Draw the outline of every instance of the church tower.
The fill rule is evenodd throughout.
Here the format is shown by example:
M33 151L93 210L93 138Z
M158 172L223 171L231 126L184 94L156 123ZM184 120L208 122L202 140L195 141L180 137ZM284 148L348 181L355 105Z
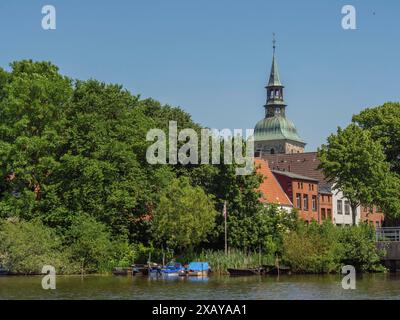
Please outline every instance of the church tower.
M304 153L304 148L306 144L299 136L296 128L293 122L286 117L286 105L284 101L284 87L280 80L277 61L275 53L276 45L275 36L273 42L273 52L272 65L268 83L266 87L267 95L266 104L264 105L265 111L265 118L259 121L256 125L254 131L254 139L256 155L261 156L264 154L281 154Z

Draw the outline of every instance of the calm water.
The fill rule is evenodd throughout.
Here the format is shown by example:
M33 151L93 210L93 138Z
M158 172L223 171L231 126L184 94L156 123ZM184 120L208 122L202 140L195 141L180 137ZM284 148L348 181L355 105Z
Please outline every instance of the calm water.
M0 276L0 299L152 299L288 299L400 299L400 276L391 274L374 274L357 277L357 290L342 290L341 285L341 277L337 275L330 275L318 276L312 275L302 276L296 275L275 277L277 276L230 277L188 278L152 279L139 275L133 277L111 276L57 276L57 290L42 290L41 285L41 277L12 277Z

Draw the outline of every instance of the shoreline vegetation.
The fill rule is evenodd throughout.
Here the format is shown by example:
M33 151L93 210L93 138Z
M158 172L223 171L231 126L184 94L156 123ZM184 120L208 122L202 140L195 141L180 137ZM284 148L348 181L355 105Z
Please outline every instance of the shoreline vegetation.
M202 128L183 110L132 94L119 85L106 84L93 79L85 81L75 80L60 74L58 68L49 62L34 62L25 60L12 63L9 71L0 69L0 267L17 274L40 274L44 265L55 266L57 274L86 274L111 272L113 267L127 267L135 263L146 263L149 257L156 262L173 258L182 263L197 260L208 261L216 274L225 274L228 268L245 268L274 264L278 257L280 264L289 266L293 273L326 273L339 272L342 265L354 265L359 272L384 271L380 263L381 252L376 251L373 227L363 224L341 228L329 223L308 225L299 220L296 210L288 212L273 205L265 206L260 202L261 195L257 190L263 178L255 172L246 176L237 176L237 164L199 165L150 165L146 159L146 149L154 142L146 140L146 133L155 127L167 132L169 121L177 121L179 130L189 128L199 133ZM369 130L374 140L387 146L385 150L376 151L390 153L386 158L391 161L393 176L388 177L386 170L388 166L380 166L390 189L382 189L385 193L369 193L375 188L363 188L362 199L368 202L382 196L381 206L385 209L399 212L397 183L400 160L394 156L400 154L400 143L389 140L400 137L398 126L394 125L383 138L378 136L384 131L381 125L367 119L389 119L400 122L399 104L390 103L375 109L369 109L355 118L362 130ZM224 248L224 203L226 203L228 233L229 255L220 250ZM337 167L327 148L324 154L335 170ZM224 157L224 142L220 140L220 157ZM359 193L354 193L353 200L358 201ZM371 116L378 111L380 118ZM363 181L362 175L355 180Z
M227 254L221 250L204 249L199 252L187 252L175 255L170 251L166 251L151 247L146 247L141 244L135 246L123 241L110 240L106 231L94 221L89 219L78 226L80 231L73 229L69 231L77 237L79 232L85 232L75 243L64 242L48 227L37 221L28 222L10 219L1 223L0 228L0 248L2 265L14 275L39 275L43 265L50 264L56 268L57 274L73 275L86 274L110 274L113 267L129 267L134 263L146 263L149 255L156 261L168 260L174 258L177 262L186 263L190 261L208 261L214 275L228 275L227 268L257 268L261 266L275 266L277 256L260 251L245 251L234 249L230 249ZM358 272L386 272L385 268L380 265L380 258L384 253L376 251L375 244L374 229L370 226L365 224L354 227L339 228L328 222L322 225L314 224L308 226L299 221L295 230L286 231L282 238L282 252L279 258L279 264L289 266L292 274L318 274L341 273L341 266L349 264L354 266Z

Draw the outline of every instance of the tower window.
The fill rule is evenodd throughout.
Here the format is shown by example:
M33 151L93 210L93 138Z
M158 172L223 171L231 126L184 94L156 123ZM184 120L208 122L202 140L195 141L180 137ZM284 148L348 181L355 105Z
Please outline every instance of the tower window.
M272 147L270 151L271 154L275 154L275 151Z

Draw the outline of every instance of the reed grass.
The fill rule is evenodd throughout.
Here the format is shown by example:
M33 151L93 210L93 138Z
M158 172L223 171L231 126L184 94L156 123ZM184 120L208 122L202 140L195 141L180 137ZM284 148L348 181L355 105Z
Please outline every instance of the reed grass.
M257 252L246 252L234 249L232 249L226 255L224 251L203 250L200 254L194 255L194 261L203 261L208 262L210 266L213 273L218 274L228 274L227 268L256 268L262 265L269 265L274 264L274 258L270 255L261 254L261 255Z

